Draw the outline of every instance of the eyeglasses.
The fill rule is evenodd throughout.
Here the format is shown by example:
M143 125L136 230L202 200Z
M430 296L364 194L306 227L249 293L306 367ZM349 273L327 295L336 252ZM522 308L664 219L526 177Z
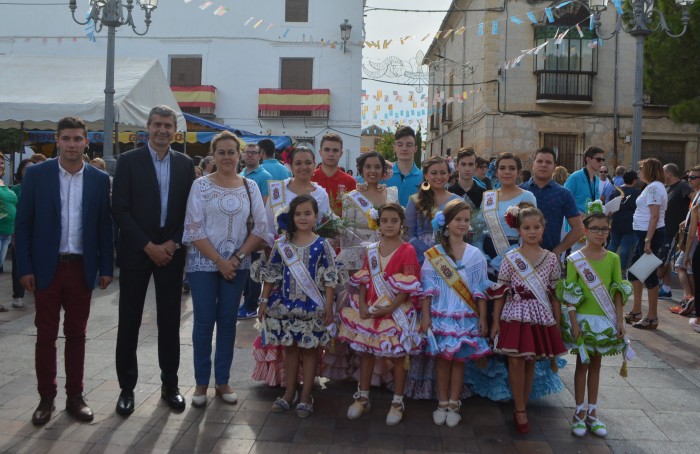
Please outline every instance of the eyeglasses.
M605 162L605 158L597 157L592 158L594 159L598 162Z
M688 176L688 180L692 181L698 179L700 179L700 176L696 176L690 175Z
M260 153L256 150L247 150L243 152L245 153L244 154L250 155L254 155Z
M610 228L606 227L592 227L588 228L589 231L595 234L604 233L602 234L607 234L610 232Z
M609 173L606 171L600 171L599 173L605 174Z

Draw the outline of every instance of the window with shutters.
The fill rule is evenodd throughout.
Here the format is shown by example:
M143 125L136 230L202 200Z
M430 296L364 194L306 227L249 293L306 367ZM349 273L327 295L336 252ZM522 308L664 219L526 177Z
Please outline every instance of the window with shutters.
M202 85L202 56L184 56L182 57L170 57L170 86L198 86ZM202 111L201 107L180 106L183 112L196 114Z
M548 147L554 150L557 156L557 165L565 167L570 173L579 169L583 166L583 134L575 133L540 133L540 141L542 147Z
M281 76L280 89L312 90L313 86L313 58L281 58ZM308 111L280 111L280 116L312 116L312 112Z
M309 0L285 0L285 22L309 22Z

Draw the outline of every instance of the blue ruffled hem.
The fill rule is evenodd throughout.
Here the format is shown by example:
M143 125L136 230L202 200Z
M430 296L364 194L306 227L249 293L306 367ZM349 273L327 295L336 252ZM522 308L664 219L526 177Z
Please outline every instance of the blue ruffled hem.
M412 399L431 400L438 400L436 380L436 369L435 358L427 355L411 356L411 366L407 375L407 380L404 392L404 396ZM462 388L460 398L465 399L473 395L466 384ZM393 391L393 382L389 388Z
M492 352L485 338L465 336L459 339L449 336L442 336L436 335L437 350L430 348L430 343L426 343L426 354L432 356L438 356L452 360L474 360L491 354Z
M465 382L472 393L496 401L508 401L512 399L512 395L508 378L506 359L502 356L496 355L487 358L486 367L479 367L475 362L467 362L465 369ZM552 371L549 360L541 360L536 363L533 385L529 399L534 400L563 390L564 386L558 375ZM557 364L560 369L566 366L567 361L561 357L557 359Z

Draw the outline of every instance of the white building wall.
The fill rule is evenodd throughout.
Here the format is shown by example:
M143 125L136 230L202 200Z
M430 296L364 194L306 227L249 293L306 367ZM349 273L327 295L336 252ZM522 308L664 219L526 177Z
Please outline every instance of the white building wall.
M141 57L158 58L169 80L171 56L202 56L202 85L214 85L217 89L216 117L226 124L258 134L287 135L294 137L316 137L315 148L319 146L321 136L327 132L337 132L343 137L346 153L340 165L352 164L360 149L361 103L361 68L362 50L358 43L361 39L364 0L323 1L309 0L309 23L284 23L284 0L267 0L255 2L214 2L214 6L202 12L196 2L161 1L152 16L153 23L148 34L142 37L135 35L129 27L117 29L116 55L122 57ZM86 56L105 57L107 50L107 31L96 34L97 41L93 44L86 38L84 27L73 23L67 6L31 6L1 5L0 10L0 54ZM331 90L331 107L329 119L258 119L258 88L280 88L280 59L288 57L314 58L313 88ZM347 18L353 27L346 54L339 43L334 49L320 45L320 40L341 42L339 25ZM143 13L135 8L134 15L138 30L143 32ZM224 16L214 16L213 11L219 4L232 7ZM78 0L79 11L86 11L88 1ZM261 18L265 22L257 28L252 25ZM243 25L249 17L255 18L247 25ZM105 74L95 74L99 78L105 78ZM46 83L52 83L49 74ZM273 28L265 31L272 22ZM287 37L282 36L288 28Z

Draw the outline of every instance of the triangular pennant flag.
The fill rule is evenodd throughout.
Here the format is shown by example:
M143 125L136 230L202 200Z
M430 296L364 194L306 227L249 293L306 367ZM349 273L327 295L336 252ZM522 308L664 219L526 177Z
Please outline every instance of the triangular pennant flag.
M498 20L493 20L492 23L492 32L491 30L492 35L494 35L498 34L498 29L499 27Z
M250 22L252 22L254 19L254 17L250 17L247 21L245 21L243 25L246 26L248 26ZM285 36L286 38L286 34L285 32ZM286 30L289 31L289 29Z
M522 24L523 22L522 20L514 16L511 16L510 18L511 22L515 23L516 24Z
M484 33L484 25L483 23L479 23L478 28L478 33L477 31L478 36L482 36Z
M466 28L465 26L462 26L453 33L456 35L461 35L465 32Z
M551 7L547 7L546 9L545 7L545 13L547 18L550 23L552 23L555 21Z
M211 6L214 3L211 1L207 1L203 3L198 7L202 10L204 10Z
M533 24L538 24L538 20L535 15L534 12L531 11L527 13L527 15L530 20Z

